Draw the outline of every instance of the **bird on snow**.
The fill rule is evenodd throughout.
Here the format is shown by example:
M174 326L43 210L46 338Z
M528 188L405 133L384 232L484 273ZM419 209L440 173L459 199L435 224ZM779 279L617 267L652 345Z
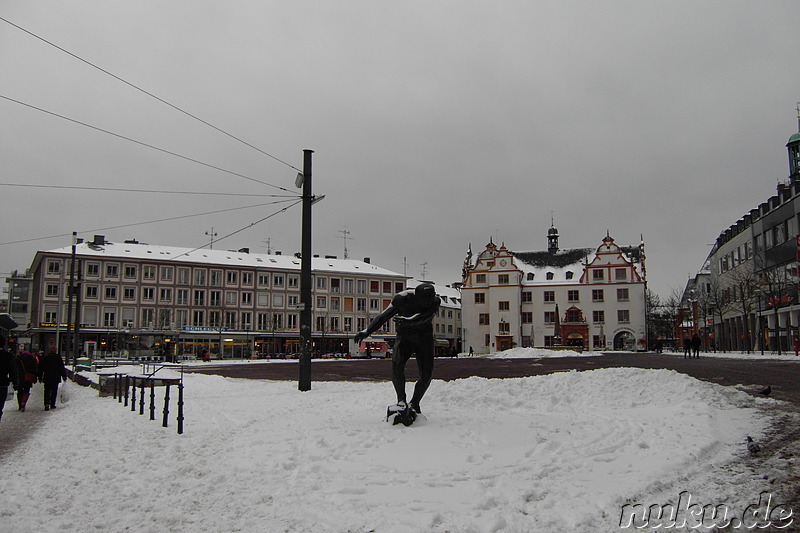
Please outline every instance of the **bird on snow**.
M757 455L760 451L760 446L756 443L753 440L750 436L747 436L746 439L747 444L747 448L750 454L753 455Z
M768 396L770 395L772 391L771 386L767 386L765 389L760 392L761 395Z

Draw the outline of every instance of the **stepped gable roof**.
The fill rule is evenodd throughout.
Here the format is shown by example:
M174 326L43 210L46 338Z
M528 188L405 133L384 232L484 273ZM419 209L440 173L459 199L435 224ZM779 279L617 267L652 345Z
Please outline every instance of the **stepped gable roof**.
M533 251L511 252L514 257L527 264L536 268L543 268L547 267L558 268L563 268L567 266L581 263L588 256L594 254L594 249L590 248L580 248L574 249L560 250L554 254L547 251Z

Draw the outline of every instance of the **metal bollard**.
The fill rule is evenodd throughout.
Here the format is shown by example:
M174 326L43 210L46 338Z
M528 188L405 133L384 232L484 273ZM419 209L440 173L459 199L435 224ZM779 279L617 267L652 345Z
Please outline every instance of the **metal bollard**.
M155 420L155 392L154 381L150 381L150 407L149 405L150 413L150 420Z
M163 413L163 418L162 427L168 427L169 402L170 400L170 385L168 382L165 386L164 406Z
M130 407L131 405L131 410L133 413L136 409L136 400L137 402L136 393L136 382L135 377L133 380L132 378L131 395L131 400Z
M178 386L178 418L177 416L178 426L177 433L182 435L183 431L183 422L184 418L183 409L184 402L183 397L183 385L181 382Z
M125 376L124 387L124 406L126 407L128 406L129 396L129 388L130 380L128 375Z
M139 414L142 415L144 414L145 402L145 391L144 393L145 385L145 380L143 379L140 386Z

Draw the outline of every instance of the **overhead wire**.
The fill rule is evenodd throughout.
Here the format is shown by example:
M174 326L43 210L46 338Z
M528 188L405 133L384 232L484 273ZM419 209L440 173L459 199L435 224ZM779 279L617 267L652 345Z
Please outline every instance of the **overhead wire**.
M139 91L180 112L245 145L299 172L303 172L301 170L287 162L218 127L195 115L167 101L144 89L128 81L60 46L0 16L2 21L53 47L90 66Z
M258 224L286 211L292 207L301 203L303 200L301 199L296 201L292 204L284 208L258 220L248 225L226 235L215 240L214 242L219 242L234 235L253 227ZM179 255L173 257L169 260L173 260L204 248L209 244L204 245Z
M0 94L0 98L13 102L18 104L67 121L131 142L192 162L239 177L288 192L293 192L288 189L259 180L255 178L200 161L196 159L173 152L117 133L62 115L10 97Z
M283 212L296 205L303 200L286 199L270 202L251 205L192 214L176 216L141 222L77 231L77 233L82 234L98 231L104 231L164 222L222 213L246 209L261 207L294 201L290 206L280 210L272 215ZM64 233L55 235L4 242L0 242L0 246L6 245L26 243L63 237L72 236L72 233Z
M298 198L297 193L290 196L284 195L236 193L221 192L185 191L156 190L142 189L134 189L103 187L74 186L14 183L0 183L0 186L31 188L60 189L69 190L84 190L95 191L118 192L148 193L167 194L196 195L230 196L241 197L260 197L283 198Z

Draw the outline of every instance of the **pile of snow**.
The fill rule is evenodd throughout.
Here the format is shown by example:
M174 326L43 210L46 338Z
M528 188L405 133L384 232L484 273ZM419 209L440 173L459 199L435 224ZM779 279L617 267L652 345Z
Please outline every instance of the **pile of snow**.
M204 375L186 375L186 418L184 435L176 435L174 389L170 429L133 412L110 397L99 398L96 391L71 385L71 400L54 411L42 412L39 401L23 414L9 408L3 418L44 417L33 438L4 462L0 523L10 531L143 531L440 532L484 532L619 531L620 509L631 498L650 505L687 489L703 503L730 503L723 476L708 476L720 466L746 457L745 434L758 439L774 421L768 409L776 400L754 398L736 389L708 383L668 370L605 369L514 379L472 378L448 382L434 381L422 405L424 416L409 428L382 420L393 395L390 383L318 382L310 392L299 393L295 382L246 380ZM765 482L761 477L738 481L732 493L756 502Z
M603 352L580 352L566 349L560 350L541 348L513 348L506 350L478 356L480 357L489 358L516 359L514 358L535 358L558 357L598 356Z

